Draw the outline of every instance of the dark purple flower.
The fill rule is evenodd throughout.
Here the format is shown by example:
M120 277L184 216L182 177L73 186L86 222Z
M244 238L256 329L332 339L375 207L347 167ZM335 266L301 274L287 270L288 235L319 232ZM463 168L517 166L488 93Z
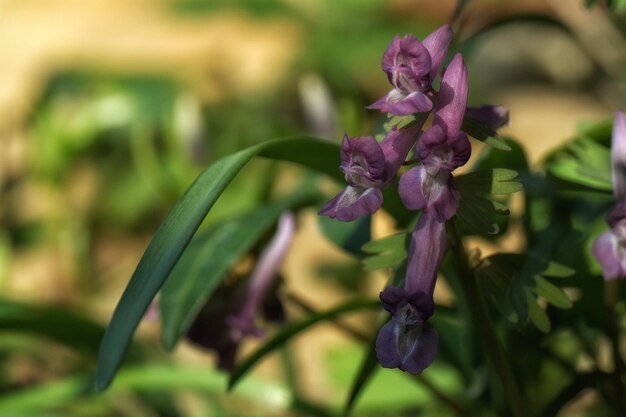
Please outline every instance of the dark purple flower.
M485 126L495 133L501 127L508 125L509 121L509 112L504 106L498 105L485 105L478 107L468 107L465 111L465 118L474 120Z
M381 207L383 199L381 188L387 185L393 179L416 140L422 124L418 124L404 129L394 129L390 131L380 144L372 137L358 137L351 139L345 135L341 147L341 163L340 168L344 173L348 186L323 206L319 213L341 221L351 221L365 215L372 214Z
M431 84L439 71L452 39L452 31L450 25L444 25L431 34L421 42L415 36L407 35L402 38L396 36L383 55L382 68L394 88L385 96L368 107L396 115L407 115L420 112L428 112L433 108L432 101L429 95Z
M459 204L459 193L455 186L453 177L451 173L454 169L465 164L471 155L471 146L466 135L460 131L467 99L467 72L461 56L457 54L451 63L442 80L440 94L435 112L433 126L421 136L416 149L417 153L422 163L406 172L400 179L399 192L402 200L407 208L415 210L419 209L434 213L439 222L450 219L456 212Z
M389 285L380 295L381 302L387 311L392 315L392 319L380 330L376 342L376 350L378 359L381 365L386 368L397 368L413 374L419 374L432 363L436 356L438 341L438 334L426 320L432 315L434 308L432 298L422 292L413 294Z

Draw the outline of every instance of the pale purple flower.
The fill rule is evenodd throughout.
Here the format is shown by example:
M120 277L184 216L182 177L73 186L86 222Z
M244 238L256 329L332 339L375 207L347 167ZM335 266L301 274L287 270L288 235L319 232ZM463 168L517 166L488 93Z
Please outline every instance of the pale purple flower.
M257 326L257 318L261 316L268 322L283 322L285 318L284 310L276 291L277 285L277 272L291 244L295 231L295 217L291 212L285 212L279 220L277 230L273 238L261 254L249 279L227 284L220 286L198 314L186 334L187 339L194 344L217 353L219 368L227 370L233 369L240 344L246 336L259 337L263 335L263 330Z
M376 342L377 357L382 366L388 368L397 368L413 374L421 373L436 358L438 338L437 332L426 322L434 311L433 294L439 265L444 255L446 246L445 223L425 212L421 216L413 233L409 250L410 254L404 288L388 287L379 295L385 309L392 315L392 319L381 329Z
M626 276L626 149L626 117L622 111L616 113L613 127L611 157L613 193L617 202L615 208L608 213L607 220L610 230L606 231L595 240L592 247L592 253L601 265L605 280L611 280Z
M606 280L612 280L626 276L626 202L622 202L609 214L608 218L611 229L600 235L594 242L592 248L592 252L594 256L602 266L603 275ZM609 220L613 217L614 221Z
M626 199L626 117L623 111L618 111L615 116L612 135L611 162L612 173L613 191L616 201L621 201Z
M382 68L394 88L385 96L368 107L396 115L409 115L414 113L430 111L433 107L430 95L431 85L437 75L445 57L453 35L450 25L444 25L425 38L423 42L411 35L407 35L402 38L396 36L383 55Z
M372 137L357 137L351 139L345 134L341 147L341 163L340 168L344 173L348 186L332 199L325 204L319 213L341 221L351 221L365 215L372 214L381 207L383 198L381 189L392 181L410 150L414 145L421 127L420 122L410 127L402 129L392 129L386 136L380 144Z
M237 314L227 317L226 321L230 328L230 336L233 341L238 342L246 336L252 336L259 337L263 335L263 331L257 327L255 321L270 289L277 276L277 272L285 257L295 234L295 216L289 212L285 212L280 217L276 233L262 253L252 273L243 306Z
M450 219L456 212L459 204L459 193L455 186L453 177L451 173L454 169L466 163L471 153L471 146L466 134L460 131L467 100L467 70L463 62L461 55L457 54L452 61L443 78L435 112L433 126L421 136L416 148L421 164L409 170L401 177L399 185L399 193L406 207L415 210L419 209L433 213L440 222Z

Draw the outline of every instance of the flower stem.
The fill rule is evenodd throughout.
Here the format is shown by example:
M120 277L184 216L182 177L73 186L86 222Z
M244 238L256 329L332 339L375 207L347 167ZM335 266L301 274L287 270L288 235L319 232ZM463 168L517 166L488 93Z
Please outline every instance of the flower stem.
M510 366L505 352L495 331L493 323L484 303L472 269L469 264L467 254L457 227L454 220L449 223L455 240L452 246L457 263L461 283L472 317L475 331L483 342L487 360L491 368L499 378L513 417L527 417L531 415L528 410L527 404L521 393L512 370Z

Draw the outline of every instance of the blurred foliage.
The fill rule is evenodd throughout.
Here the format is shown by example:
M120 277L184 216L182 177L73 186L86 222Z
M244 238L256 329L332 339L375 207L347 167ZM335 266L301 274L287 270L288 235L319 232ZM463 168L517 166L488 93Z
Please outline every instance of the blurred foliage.
M21 133L27 155L21 169L0 168L0 416L235 416L292 415L337 416L348 405L354 416L458 415L507 416L501 389L488 368L462 296L462 286L448 255L441 272L453 299L439 309L433 321L441 336L438 361L420 378L372 367L370 353L378 317L364 314L365 331L348 326L342 314L378 305L368 286L381 284L360 270L333 270L317 283L330 286L346 300L323 310L294 302L289 307L303 311L240 362L229 383L240 380L234 392L226 394L229 377L205 362L166 355L150 331L136 338L112 386L104 393L95 393L96 350L113 306L105 298L127 280L125 262L137 257L168 212L202 169L227 156L274 138L321 131L309 121L299 85L303 73L316 74L330 93L336 116L333 142L338 142L342 130L355 134L383 128L380 116L361 110L382 92L386 81L379 67L380 55L396 33L412 33L421 38L451 13L422 12L397 2L362 0L309 2L241 0L161 1L172 19L191 22L220 11L242 11L264 22L283 17L296 24L303 34L293 65L272 90L209 101L174 76L66 67L50 76ZM611 415L611 373L605 362L607 316L598 305L603 296L599 267L588 256L591 241L605 229L603 217L611 201L609 163L610 121L585 125L569 142L546 157L538 169L530 169L521 138L513 140L478 131L472 134L492 147L484 151L472 171L459 178L460 191L479 187L481 213L466 213L463 234L494 232L483 238L496 243L511 229L521 230L529 258L510 252L478 259L479 283L516 374L538 415L554 416L587 389L595 394L585 415ZM223 228L254 222L256 233L233 232L229 244L212 243L227 253L215 265L193 240L185 258L170 260L174 271L193 269L195 280L208 288L188 291L198 306L210 298L212 291L249 254L259 253L278 216L271 208L285 204L299 212L311 211L292 198L305 188L316 208L327 179L299 168L256 158L231 182L200 228L208 239ZM320 219L320 227L326 239L363 266L397 280L406 256L406 233L371 241L371 219L346 226ZM319 389L325 401L302 392L293 357L295 337L323 321L351 338L324 352L319 371L331 386ZM30 255L49 248L61 272L44 263L36 265L59 290L49 295L35 281L32 300L15 290L15 281L30 279L30 269L14 272L18 264L36 263ZM276 383L277 377L247 373L271 352L279 358L272 366L289 384ZM455 46L471 57L489 31L468 32L471 36ZM507 217L510 198L500 195L518 190L519 182L524 183L524 207ZM589 8L607 5L618 13L612 21L623 21L624 1L586 1ZM397 217L398 197L384 195L387 209L401 227L416 219ZM486 14L482 29L515 23L512 17ZM334 145L302 151L299 162L310 157L314 166ZM135 306L134 316L119 317L128 326L127 343L144 310ZM617 89L622 81L603 76L588 83ZM560 271L577 271L564 279L545 279L558 262ZM321 170L339 176L335 152ZM617 302L620 330L625 327L626 304ZM511 282L503 282L497 270L516 269ZM168 345L173 345L185 327L177 322ZM270 158L291 160L292 147ZM552 25L557 18L545 15L532 21ZM472 92L475 101L487 93L479 88ZM186 247L165 235L164 243ZM142 300L150 304L157 288Z

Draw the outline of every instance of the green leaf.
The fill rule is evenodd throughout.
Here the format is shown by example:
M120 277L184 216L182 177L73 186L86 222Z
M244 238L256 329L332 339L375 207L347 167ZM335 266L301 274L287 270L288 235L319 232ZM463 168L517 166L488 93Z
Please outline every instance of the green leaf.
M498 137L497 132L493 130L484 124L472 118L464 117L461 130L465 132L470 136L495 148L506 151L510 151L513 149L502 138Z
M36 306L4 300L0 300L0 328L4 331L13 331L33 334L57 341L75 349L93 354L97 353L98 343L105 329L99 325L76 314L61 308Z
M375 340L380 330L380 326L377 332L376 332L373 340L368 345L366 354L362 361L357 374L353 382L348 398L344 407L344 415L348 416L359 396L363 391L367 384L367 383L379 368L379 366L376 351Z
M206 301L225 277L233 264L255 244L275 223L282 212L308 198L312 194L299 193L289 199L256 209L250 213L219 224L193 240L174 267L161 291L159 303L162 321L162 341L166 348L171 349L175 346L181 336L186 332Z
M545 269L540 273L544 276L553 277L558 278L569 277L575 274L575 270L559 263L553 262L549 262Z
M497 254L484 259L480 267L475 270L484 292L499 310L512 321L524 323L529 319L539 330L546 332L550 329L550 323L547 314L539 307L535 294L543 298L555 307L562 309L572 308L572 302L564 291L543 277L543 275L554 274L560 276L571 275L571 270L565 266L552 262L548 262L531 254ZM510 313L515 313L511 317Z
M338 247L359 258L363 256L362 246L371 239L371 216L366 216L351 222L343 222L324 216L318 216L318 223L324 236Z
M153 298L163 284L209 210L235 176L245 165L255 155L298 163L308 167L338 178L339 151L336 145L308 138L292 138L266 142L238 152L219 160L203 171L178 201L149 244L117 306L100 345L96 375L96 384L98 389L105 389L113 379L136 328Z
M235 367L231 374L229 382L229 389L232 389L238 382L253 366L267 355L277 348L281 346L294 336L306 329L320 322L337 316L346 313L363 309L377 309L381 307L379 301L363 300L354 300L333 309L309 315L306 319L298 322L287 324L267 342Z
M532 323L542 332L547 333L550 331L551 327L550 321L548 315L540 307L535 300L534 296L532 295L530 291L526 291L526 297L528 309L528 316Z
M568 309L572 307L572 302L564 291L542 277L537 275L535 278L535 286L533 289L536 294L542 297L551 304L560 309Z
M609 192L612 188L611 176L610 153L609 149L588 138L583 137L575 140L568 144L565 151L557 155L548 164L548 169L551 174L560 179L592 188Z
M464 192L485 195L510 194L523 190L523 185L517 179L518 175L517 171L501 168L495 168L497 169L483 170L468 173L454 177L458 187L466 191Z
M363 251L375 255L364 258L362 262L365 270L371 271L386 268L394 268L401 264L407 257L406 242L407 235L404 233L399 233L374 241L369 242L362 247Z
M481 170L454 177L461 195L460 206L457 214L459 218L472 232L480 234L497 234L500 229L498 216L507 216L509 212L505 205L492 199L492 195L502 195L514 193L520 191L523 187L517 179L517 172L509 169L496 168L492 169Z

